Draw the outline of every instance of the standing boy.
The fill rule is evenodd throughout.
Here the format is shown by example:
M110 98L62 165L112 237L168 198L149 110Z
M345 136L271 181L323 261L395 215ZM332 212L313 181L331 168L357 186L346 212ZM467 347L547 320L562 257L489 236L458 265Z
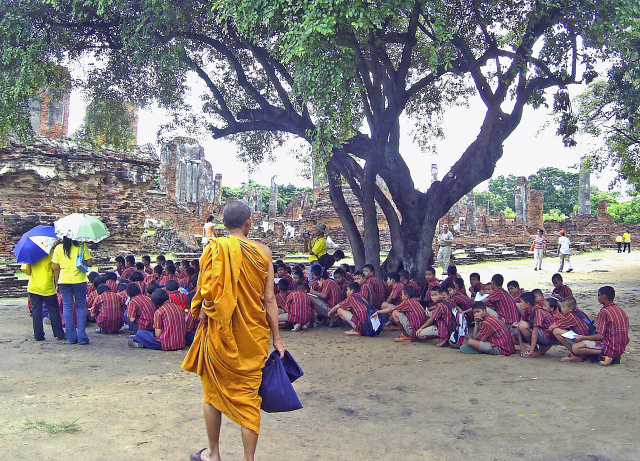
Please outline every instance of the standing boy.
M560 264L559 267L558 272L563 272L565 262L568 266L567 272L571 272L573 270L571 265L570 258L570 240L566 236L564 230L560 230L560 236L558 240L558 255Z

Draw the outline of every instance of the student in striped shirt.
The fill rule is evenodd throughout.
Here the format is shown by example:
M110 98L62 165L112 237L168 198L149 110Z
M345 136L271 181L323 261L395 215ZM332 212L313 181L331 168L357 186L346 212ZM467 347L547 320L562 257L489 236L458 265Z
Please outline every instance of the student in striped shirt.
M543 302L543 307L533 307L529 315L529 322L521 321L518 328L518 335L522 357L538 357L545 354L555 343L555 339L552 331L549 327L556 321L552 314L553 309L551 305ZM530 299L524 299L529 297L527 293L523 293L521 299L530 305ZM524 342L530 343L530 347L527 347Z
M565 298L571 297L573 296L572 291L567 285L563 284L563 278L561 274L557 273L552 276L552 283L554 286L554 288L551 296L561 301Z
M102 284L97 287L98 295L93 303L92 310L92 314L96 319L99 329L96 329L96 333L116 333L121 329L124 324L123 318L123 314L126 308L125 299L112 291L110 287L106 284Z
M372 317L377 315L390 313L395 323L401 325L402 331L401 335L393 340L396 342L406 342L418 339L417 333L422 325L427 321L427 316L425 308L421 305L419 301L416 297L416 292L414 288L406 285L402 290L401 302L396 305L389 304L388 307L374 313Z
M595 335L579 335L574 339L578 342L572 346L572 352L577 358L570 361L581 361L586 357L604 355L603 361L598 362L603 366L608 366L620 362L620 358L624 352L629 341L629 319L625 311L614 303L615 291L612 286L603 286L598 291L598 300L603 306L597 316L596 331Z
M544 235L544 230L539 228L537 236L532 235L534 252L534 270L541 270L542 259L543 259L547 243L547 239Z
M439 286L435 286L431 291L432 307L429 308L429 318L417 331L415 335L417 339L423 340L440 339L436 346L441 347L448 346L448 339L454 327L454 320L450 304L446 299L448 295L445 289Z
M524 291L524 290L520 288L519 283L515 280L511 280L513 281L508 282L507 287L509 293L512 297L516 303L520 303L520 297Z
M382 303L381 308L384 309L398 304L403 300L401 300L403 292L404 285L400 281L400 275L396 272L391 272L387 274L386 273L385 278L386 286L390 289L389 294L385 302Z
M358 282L350 282L347 287L347 297L342 301L333 307L329 313L329 317L333 319L338 318L342 319L351 326L351 330L345 332L344 334L348 336L360 336L363 332L363 325L367 316L367 306L364 299L360 296L361 286Z
M507 326L499 319L487 313L487 309L485 304L481 302L475 302L472 309L475 321L478 326L473 337L468 340L468 346L480 352L493 355L503 355L507 356L515 353L516 351L513 338Z
M365 277L366 282L371 289L371 304L374 309L380 309L381 306L385 299L384 292L384 286L382 282L376 277L375 272L375 268L370 264L366 264L363 268L363 273Z
M144 330L139 330L129 342L129 346L135 348L146 348L169 351L183 349L186 344L186 323L184 310L170 301L169 295L165 290L159 289L155 289L151 296L151 300L157 309L154 315L154 331Z
M132 336L139 330L153 330L153 317L157 309L149 297L142 293L137 283L133 282L127 285L126 291L129 298L129 301L125 315L124 321L128 325Z
M580 318L579 313L584 319L585 315L577 307L577 303L574 297L567 297L562 300L560 307L560 315L556 317L555 322L549 327L557 341L562 345L567 348L569 352L569 356L561 359L561 361L575 361L570 357L575 357L572 352L572 348L576 341L561 336L569 331L572 331L579 335L589 336L589 327L585 321Z
M404 285L406 286L410 286L414 287L416 294L416 296L420 294L420 287L415 281L411 279L411 276L409 272L405 270L402 270L398 272L400 278L400 282Z

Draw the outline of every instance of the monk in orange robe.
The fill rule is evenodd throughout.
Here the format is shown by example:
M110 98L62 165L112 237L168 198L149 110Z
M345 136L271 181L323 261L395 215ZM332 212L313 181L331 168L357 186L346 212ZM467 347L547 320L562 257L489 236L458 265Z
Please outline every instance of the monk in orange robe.
M270 249L265 245L249 240L247 236L252 224L251 211L245 202L236 200L227 203L223 211L223 221L229 232L229 238L210 238L200 260L200 270L197 288L191 306L192 315L201 319L192 345L182 365L185 370L201 375L204 393L204 414L209 442L209 447L191 455L192 460L219 461L219 435L222 413L241 426L245 461L253 461L259 433L261 398L258 393L262 378L262 372L268 353L270 336L273 336L273 346L283 357L285 349L280 340L278 326L278 310L274 293L274 275Z

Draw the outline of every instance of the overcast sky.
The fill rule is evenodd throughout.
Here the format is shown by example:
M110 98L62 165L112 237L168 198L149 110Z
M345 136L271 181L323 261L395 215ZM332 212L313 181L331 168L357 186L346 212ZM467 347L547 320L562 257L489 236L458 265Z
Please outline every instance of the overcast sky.
M548 109L533 109L527 106L521 123L505 143L503 156L497 163L494 176L513 174L517 176L529 176L543 167L555 167L574 172L570 167L577 164L581 156L589 150L591 145L588 139L583 137L577 148L564 148L560 137L555 134L556 126L552 123L543 131L543 126L550 118ZM437 154L425 153L412 141L410 121L404 120L402 124L401 152L410 169L416 187L424 192L430 186L430 168L432 163L437 164L440 178L446 173L478 134L486 109L479 97L471 100L468 108L457 107L451 108L445 113L443 125L446 137L436 142ZM199 139L200 144L205 148L206 157L213 166L214 173L221 173L223 185L234 188L239 186L249 178L246 165L237 160L235 145L225 140ZM300 187L311 186L311 182L298 174L303 166L296 160L287 155L287 149L283 149L275 163L265 163L257 167L251 178L259 184L268 185L273 175L278 175L277 184L293 184ZM138 144L150 143L159 148L156 144L156 134L160 125L166 120L165 114L157 109L139 111ZM81 125L84 114L85 105L80 94L74 92L71 99L69 133L73 133ZM592 174L591 183L605 191L614 176L612 171L598 177ZM475 189L482 190L487 188L486 181Z

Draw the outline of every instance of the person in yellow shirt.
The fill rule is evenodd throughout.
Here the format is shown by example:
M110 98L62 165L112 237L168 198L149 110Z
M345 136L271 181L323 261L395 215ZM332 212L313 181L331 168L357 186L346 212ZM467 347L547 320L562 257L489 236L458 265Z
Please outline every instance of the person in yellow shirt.
M313 226L314 234L314 238L310 240L309 236L304 236L304 251L309 253L309 260L311 267L317 264L320 257L321 257L327 252L327 244L325 236L326 230L326 224L320 222ZM309 274L309 280L311 280L311 274Z
M79 269L76 264L78 254L84 249L81 260L89 267L93 266L92 256L87 244L82 244L63 236L63 243L55 248L52 259L53 265L54 279L63 300L63 313L65 324L67 344L89 344L89 339L86 333L86 322L87 312L86 308L87 288L87 274ZM74 322L73 315L74 299L77 317L77 328Z
M616 238L617 248L617 253L621 253L622 251L622 247L623 239L622 235L618 235Z
M278 310L274 293L274 274L270 250L266 245L249 240L247 236L252 225L251 212L246 202L235 200L226 204L223 211L223 221L230 237L210 238L200 260L200 270L196 292L191 303L191 314L201 320L193 342L181 368L201 375L204 394L203 412L210 446L190 455L190 460L219 460L219 436L222 413L240 425L245 461L253 461L259 434L261 399L258 393L271 336L274 348L283 356L285 349L280 340L278 325Z
M622 253L623 252L628 251L629 254L630 252L630 232L628 229L623 235L624 245Z
M43 304L46 306L54 336L60 340L66 339L62 324L54 280L52 260L52 254L54 250L53 248L49 254L32 265L24 264L21 267L22 271L29 275L29 281L27 289L32 307L32 319L35 341L41 341L45 340L45 334L43 326Z

